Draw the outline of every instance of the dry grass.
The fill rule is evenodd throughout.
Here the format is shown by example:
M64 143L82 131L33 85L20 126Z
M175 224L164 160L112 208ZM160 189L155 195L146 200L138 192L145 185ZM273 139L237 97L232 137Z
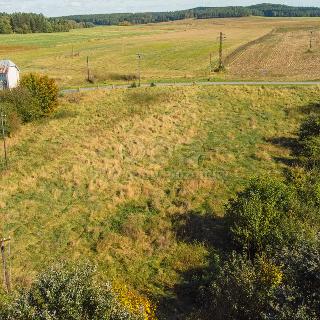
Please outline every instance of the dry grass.
M10 169L1 173L0 187L1 197L0 207L2 234L13 237L13 276L15 281L27 282L46 265L61 259L88 259L96 262L104 276L125 282L136 289L157 296L167 296L182 280L184 272L206 265L208 252L213 248L207 245L208 241L189 238L185 240L178 238L172 220L187 218L191 212L201 218L204 213L222 216L225 200L242 186L249 177L258 174L278 175L284 164L274 160L289 154L284 147L273 145L266 140L275 137L290 137L294 135L300 118L299 108L310 104L319 98L319 88L263 88L255 87L195 88L160 88L104 91L68 96L61 99L60 108L52 119L24 126L18 134L9 140ZM202 237L211 236L203 232Z
M315 25L319 23L319 18L292 19L240 18L236 19L186 20L169 23L122 27L115 26L109 27L99 27L91 29L74 30L69 33L52 34L0 35L0 52L17 63L23 72L39 72L47 74L55 78L61 86L71 86L84 85L86 77L86 57L90 55L90 64L92 73L100 83L111 83L124 82L123 78L127 75L132 75L137 73L136 53L140 52L144 54L142 63L143 79L147 81L197 79L208 77L209 67L209 54L213 52L213 57L216 62L218 55L218 35L221 30L227 35L225 50L226 55L245 43L261 37L275 28L302 28L308 25ZM72 47L79 56L71 57ZM237 72L230 76L235 77Z

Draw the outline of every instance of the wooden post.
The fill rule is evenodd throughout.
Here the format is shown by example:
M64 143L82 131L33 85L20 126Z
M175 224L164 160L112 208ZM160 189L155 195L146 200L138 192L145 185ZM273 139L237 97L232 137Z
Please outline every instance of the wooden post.
M219 70L222 70L223 68L223 34L224 33L220 32L219 48Z
M89 61L89 56L87 56L87 81L90 82L90 76Z
M6 116L2 111L1 113L1 128L3 141L4 155L5 162L5 166L8 167L8 159L7 154L6 137L5 127L6 123Z
M223 42L226 38L225 34L222 33L224 32L220 32L219 39L219 64L218 69L219 71L223 71L225 67L224 68L223 57Z
M139 85L138 85L140 88L141 84L141 62L142 54L140 53L137 54L138 62L138 69Z
M310 34L310 51L312 51L313 43L313 31L311 31Z
M7 292L10 293L11 291L10 270L9 272L8 268L7 259L5 249L5 243L8 242L10 247L10 238L6 239L1 239L1 255L3 271L3 278L4 286ZM10 254L10 251L9 252Z

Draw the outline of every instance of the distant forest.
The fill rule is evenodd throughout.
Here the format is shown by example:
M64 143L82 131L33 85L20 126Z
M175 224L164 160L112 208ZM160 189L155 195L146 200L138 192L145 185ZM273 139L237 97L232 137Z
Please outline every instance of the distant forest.
M17 33L21 34L32 33L40 33L63 32L67 32L73 29L77 28L88 27L92 25L87 23L81 22L79 23L73 20L66 19L60 18L46 18L43 14L25 13L14 13L12 14L0 13L0 34L6 34Z
M294 7L283 5L263 4L244 7L239 6L227 7L202 7L186 10L167 12L128 13L104 14L78 15L63 17L63 19L69 19L74 20L79 23L81 22L92 23L95 25L115 25L138 24L165 22L191 18L198 19L220 18L235 17L257 16L268 17L320 17L320 8L314 7Z

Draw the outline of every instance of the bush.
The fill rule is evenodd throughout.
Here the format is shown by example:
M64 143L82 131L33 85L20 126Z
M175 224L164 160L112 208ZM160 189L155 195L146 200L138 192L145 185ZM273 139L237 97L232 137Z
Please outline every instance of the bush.
M11 136L20 129L21 123L21 119L19 115L15 110L13 106L9 103L6 103L0 102L0 114L3 113L6 115L5 134L9 136Z
M271 299L275 294L283 279L281 268L276 265L271 261L262 256L256 259L254 263L242 255L232 254L221 267L220 271L216 274L215 278L208 287L203 290L203 306L201 314L193 318L198 319L237 319L241 320L260 319L266 319L265 315L269 313L271 309L269 303Z
M23 122L29 122L39 118L43 115L39 104L37 100L33 96L31 92L25 88L20 87L10 90L6 90L1 93L0 99L5 105L6 112L13 112L17 113Z
M39 276L39 277L32 285L30 289L23 292L12 302L6 311L2 310L2 315L6 315L6 318L0 318L4 320L47 320L51 319L60 320L124 320L142 319L142 316L131 315L118 301L110 285L98 286L94 281L94 268L88 264L81 267L71 267L63 264L52 268Z
M31 73L22 77L20 84L21 87L27 89L31 93L33 97L36 101L41 112L41 116L47 116L54 111L58 104L58 97L59 91L55 81L47 76L40 75Z
M284 236L282 232L286 217L290 216L291 210L294 201L294 193L292 189L282 182L268 179L253 179L245 190L239 193L235 199L229 201L226 212L226 219L233 238L236 244L253 256L256 252L261 252L268 246L274 247L282 241Z
M312 137L320 136L320 116L318 115L312 115L301 124L299 132L299 137L300 141L302 141Z
M307 119L303 122L300 128L299 135L299 139L301 147L301 155L306 158L300 159L308 166L314 167L320 164L320 115L313 115Z
M320 319L320 250L319 241L313 242L303 241L290 248L282 248L272 259L262 255L252 261L241 255L232 254L222 265L209 286L202 288L202 299L201 310L190 319L237 319L241 320L260 319L270 319L284 320L288 319L305 320L313 320Z
M320 243L319 238L314 241L304 239L293 247L283 249L277 253L275 259L281 264L286 281L279 287L272 303L273 308L273 312L276 316L276 319L315 319L320 319Z

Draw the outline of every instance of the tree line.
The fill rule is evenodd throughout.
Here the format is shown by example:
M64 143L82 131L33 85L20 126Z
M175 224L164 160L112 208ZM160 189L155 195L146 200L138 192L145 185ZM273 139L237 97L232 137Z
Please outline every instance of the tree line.
M166 22L186 19L190 18L197 19L224 18L233 17L260 16L267 17L320 17L320 8L316 7L295 7L283 5L263 4L244 7L242 6L220 7L201 7L185 10L166 12L127 13L102 14L82 15L76 15L64 17L62 18L74 20L79 23L91 23L95 25L112 25L135 24L140 24Z
M46 18L43 14L27 13L16 13L10 14L4 13L0 13L0 34L6 34L17 33L19 34L36 33L67 32L73 29L78 28L89 27L91 24L83 23L79 23L75 21L61 18Z

